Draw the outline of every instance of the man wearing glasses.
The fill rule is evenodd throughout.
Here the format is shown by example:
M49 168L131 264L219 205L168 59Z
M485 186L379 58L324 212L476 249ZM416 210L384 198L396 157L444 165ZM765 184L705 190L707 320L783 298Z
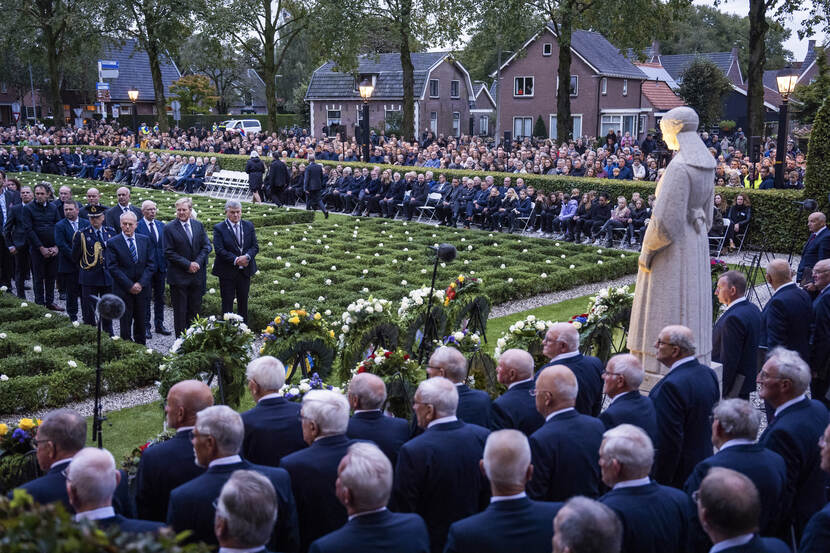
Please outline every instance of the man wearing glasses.
M657 440L657 419L654 407L650 397L640 394L639 387L644 378L644 370L638 358L631 354L619 354L611 358L602 374L604 384L603 391L610 399L610 403L606 410L599 414L599 418L609 430L622 424L631 424L644 430L653 443Z
M578 383L578 390L574 408L580 413L596 417L600 412L602 404L602 389L603 385L601 374L603 366L601 360L595 357L583 355L579 350L579 333L575 326L569 323L556 323L548 329L542 344L544 355L549 358L550 362L537 372L536 377L547 367L559 364L568 367L574 374Z
M827 396L830 385L830 285L830 259L818 261L812 269L813 279L816 289L821 291L813 302L813 320L811 342L812 353L811 358L811 367L814 376L811 385L812 397L822 402L826 407L830 407L830 401Z

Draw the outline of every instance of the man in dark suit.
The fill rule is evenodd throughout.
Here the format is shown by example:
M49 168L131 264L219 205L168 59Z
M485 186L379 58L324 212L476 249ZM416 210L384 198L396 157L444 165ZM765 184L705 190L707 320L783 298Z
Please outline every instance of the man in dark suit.
M248 300L251 278L257 271L255 258L259 249L253 222L241 220L241 203L235 200L228 200L225 205L226 219L213 227L213 242L215 253L212 274L219 278L222 313L232 313L234 301L236 298L238 313L248 323Z
M328 390L311 390L304 395L300 414L304 440L310 446L283 457L279 465L289 473L299 515L300 551L304 553L316 539L341 527L348 519L347 512L338 499L335 492L338 465L353 442L345 434L348 425L349 409L347 400L342 394Z
M604 383L603 391L610 399L609 406L598 416L608 430L622 424L630 424L643 429L654 444L658 436L656 411L650 398L641 394L639 388L644 378L644 371L642 365L637 357L630 354L619 354L610 358L602 376Z
M176 433L171 439L153 444L146 448L141 456L136 476L136 499L138 516L143 519L163 522L167 521L167 511L170 494L173 489L204 473L204 468L195 464L193 447L189 435L195 424L197 412L213 405L213 397L210 388L202 382L195 380L184 380L173 385L168 392L165 407L167 427L176 429Z
M423 519L416 514L394 513L387 509L392 487L393 475L392 466L387 456L375 445L367 442L358 442L352 444L338 466L336 488L336 495L347 511L349 519L344 526L314 541L310 548L310 553L385 553L391 551L398 553L426 553L430 551L429 537Z
M78 208L74 202L68 202L62 205L64 209L64 217L55 226L55 243L59 250L58 263L58 274L63 280L66 292L66 311L71 321L77 320L81 293L79 278L79 265L72 259L72 246L75 233L91 225L87 219L80 219L78 215Z
M79 212L82 207L80 203L74 200L72 196L72 189L67 186L60 186L58 193L59 197L51 202L56 206L60 219L64 217L64 209L66 204L70 203L76 206L76 212Z
M165 292L165 286L167 274L167 262L165 256L164 231L165 225L162 221L156 220L157 206L152 200L145 200L142 204L142 217L138 222L135 233L146 236L150 239L152 253L155 259L156 269L151 278L150 295L152 300L147 303L147 309L145 313L145 332L147 340L152 338L150 304L152 303L156 333L167 336L172 333L164 326Z
M354 439L372 441L386 454L393 466L397 462L398 452L402 445L410 438L410 430L408 420L385 415L382 410L387 398L386 385L380 377L370 373L361 373L354 376L348 385L348 398L349 404L354 414L350 419L347 431L348 437Z
M830 232L828 232L826 225L826 215L822 212L813 212L808 218L807 226L811 233L809 238L802 251L801 258L796 275L796 282L803 283L806 276L809 283L811 275L810 270L814 267L817 262L830 257ZM815 290L808 285L808 291L814 292Z
M812 397L822 402L826 407L830 407L830 400L827 395L830 388L830 260L822 260L815 265L812 271L814 283L818 294L812 305L812 329L810 341L811 353L808 360L813 374L810 388Z
M553 528L552 521L563 504L534 501L528 498L524 488L532 475L531 454L527 437L517 430L507 429L493 432L488 436L480 466L490 484L491 494L490 505L482 512L453 523L449 530L445 553L502 553L508 551L518 551L524 553L546 553L550 551Z
M20 203L13 203L9 206L4 223L3 231L6 248L11 256L14 267L15 294L22 299L26 299L25 288L25 282L30 274L31 266L27 237L23 221L23 210L25 205L33 201L34 196L31 187L25 186L20 189ZM8 200L9 196L7 190L3 196Z
M14 246L11 242L7 242L4 230L6 222L9 218L13 206L21 202L19 192L5 188L5 174L0 170L0 284L10 288L14 273L14 268L13 257L9 249Z
M120 334L122 339L135 341L140 344L146 344L145 317L150 300L150 286L152 275L155 270L155 256L148 237L134 233L137 222L135 215L128 211L121 215L120 227L123 232L108 241L105 256L108 271L113 278L113 292L125 302L125 309L120 321Z
M812 301L808 293L798 286L792 279L792 272L788 263L782 259L774 259L766 268L766 279L774 291L771 298L764 306L761 319L761 335L758 345L768 351L778 346L797 351L803 360L809 359L810 322L812 318Z
M756 443L760 421L760 413L748 401L739 399L727 399L718 403L713 412L712 443L719 450L716 454L700 462L685 483L684 489L690 495L699 488L701 482L711 468L717 466L728 468L744 474L755 484L761 500L760 533L764 535L774 535L778 522L787 482L787 469L783 458L776 453Z
M760 509L759 495L752 481L741 473L723 467L714 467L703 480L697 494L697 513L703 529L715 545L711 550L726 553L790 553L790 549L785 543L775 538L761 537L757 534Z
M302 426L298 417L300 413L300 405L284 398L280 392L285 382L285 369L281 361L271 356L262 356L250 362L247 367L246 374L248 388L256 403L255 407L243 413L242 417L245 428L245 436L242 448L242 456L253 463L269 466L278 466L283 457L307 447L303 437Z
M578 496L567 501L554 518L553 528L554 534L552 541L553 553L579 553L620 552L622 542L622 524L615 512L608 507L597 501Z
M656 344L658 361L669 367L669 373L656 384L649 394L657 413L658 435L656 446L654 477L657 482L681 489L689 475L698 463L712 454L710 415L714 405L720 397L716 375L712 369L699 363L695 357L696 346L691 330L682 326L668 326L660 331Z
M545 419L545 424L530 437L530 443L534 472L527 488L530 498L542 501L563 501L575 495L599 497L600 486L599 449L605 429L603 423L597 419L580 413L574 409L578 385L574 373L565 365L554 365L545 369L538 375L534 391L537 410Z
M268 478L276 491L278 506L278 515L271 542L274 549L283 552L297 552L299 543L297 531L298 525L297 512L291 488L291 479L285 471L279 468L256 465L244 460L238 455L244 436L244 428L240 415L227 406L219 405L204 409L197 414L195 426L190 435L197 464L207 469L203 474L174 489L171 493L168 507L167 522L177 533L187 530L193 531L190 540L216 544L217 540L214 533L215 505L223 487L236 470L253 470Z
M81 288L81 306L84 324L96 325L96 308L98 299L102 294L110 293L112 285L112 278L106 266L105 255L106 245L109 240L116 235L116 230L103 225L104 217L104 209L98 205L90 205L87 210L87 214L90 225L74 234L72 248L72 261L80 266L79 281ZM102 319L102 329L110 335L114 334L112 320Z
M82 218L88 218L89 213L89 209L91 206L95 206L99 208L101 213L105 213L108 209L107 205L100 204L100 192L95 188L88 189L86 194L87 204L82 207L79 216Z
M272 155L272 160L269 166L267 175L265 178L265 187L266 193L273 203L279 206L283 205L280 199L283 192L288 185L290 176L287 166L280 158L280 152L275 150Z
M820 469L820 452L818 443L828 423L828 410L822 403L806 398L806 392L810 382L810 368L795 352L779 347L771 352L759 375L760 387L759 396L771 404L775 410L774 417L760 437L759 444L783 456L787 466L787 487L783 503L778 536L790 536L791 526L798 541L811 516L821 509L827 501L826 493L827 477Z
M214 530L219 546L219 551L244 551L250 553L268 553L266 546L271 539L278 513L277 493L269 479L254 470L236 470L223 486L216 504L216 512L214 520Z
M141 210L131 204L130 201L131 193L129 188L125 187L119 187L116 192L118 203L106 211L105 220L105 225L119 230L120 226L120 219L121 215L128 212L132 212L138 221L142 216Z
M201 223L191 217L192 200L186 197L176 201L176 219L167 224L164 229L165 257L168 263L168 282L170 286L172 304L174 313L175 336L180 336L187 328L200 310L204 288L206 266L211 245Z
M729 271L720 276L717 282L716 291L719 301L728 307L715 324L712 333L713 352L711 360L723 364L723 377L722 394L724 398L738 397L748 400L750 392L756 391L757 358L761 320L759 308L745 298L746 277L738 271Z
M327 219L328 217L328 212L320 197L323 186L323 167L315 162L315 154L312 152L307 155L309 163L304 172L303 181L303 188L306 195L306 209L315 211L319 208Z
M138 533L155 532L164 527L164 523L128 518L117 514L113 506L113 497L123 475L116 469L115 460L108 450L89 447L81 450L73 457L66 469L66 484L68 499L75 511L75 521L88 520L93 521L102 528L117 527L124 533Z
M497 369L497 381L507 388L506 392L492 402L493 417L492 429L516 429L529 436L542 426L544 419L536 409L535 401L531 394L534 384L533 378L534 364L532 356L526 351L518 349L511 349L502 353L498 360Z
M487 393L482 390L471 389L466 383L468 372L468 361L458 349L446 346L441 346L434 351L430 357L426 370L428 378L439 376L447 378L456 385L458 393L458 405L455 413L460 420L486 428L490 428L492 416L491 402Z
M810 519L804 531L798 551L801 553L822 553L830 550L830 502ZM825 473L830 473L830 426L828 426L824 433L820 442L821 450L821 459L820 466Z
M436 376L420 383L414 397L413 403L418 426L425 429L424 433L404 444L400 450L396 467L392 505L395 511L420 514L426 523L430 538L430 550L434 553L443 551L449 527L453 522L477 513L485 507L489 498L489 487L478 467L489 431L479 426L466 423L456 417L458 402L458 388L448 379Z
M48 200L49 189L44 182L34 187L35 200L25 205L22 214L23 226L27 239L32 266L33 285L35 302L55 312L65 310L55 304L55 286L58 264L58 249L55 244L54 227L58 220L57 210Z
M579 338L578 329L569 323L557 323L548 329L542 345L543 354L551 360L536 373L536 379L543 369L555 365L563 365L569 368L575 375L578 383L578 393L575 405L576 410L580 413L594 417L598 416L602 405L602 390L603 386L601 374L603 367L602 363L598 358L584 355L579 352Z

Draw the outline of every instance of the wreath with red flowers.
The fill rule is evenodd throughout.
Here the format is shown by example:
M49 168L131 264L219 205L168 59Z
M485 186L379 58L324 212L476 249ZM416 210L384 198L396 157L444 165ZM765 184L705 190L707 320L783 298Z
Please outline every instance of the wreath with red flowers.
M386 382L388 409L397 416L405 417L411 413L411 401L418 384L426 378L426 372L407 352L399 348L390 351L379 347L365 359L356 365L352 372L352 377L367 371L378 376Z

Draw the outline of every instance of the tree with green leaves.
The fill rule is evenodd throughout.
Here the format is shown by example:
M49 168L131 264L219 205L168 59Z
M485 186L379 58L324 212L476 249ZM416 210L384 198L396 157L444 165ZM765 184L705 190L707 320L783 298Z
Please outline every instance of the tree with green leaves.
M216 92L216 109L219 114L228 113L229 105L240 96L239 85L244 76L244 62L228 42L203 32L190 36L180 50L178 64L181 71L196 74L203 74L209 78Z
M203 114L208 112L217 102L219 98L209 78L204 75L185 75L172 83L170 87L170 92L173 97L180 102L182 112L190 114Z
M545 123L541 115L539 115L536 120L533 129L533 138L548 138L547 127L546 129Z
M830 95L830 72L824 48L816 48L816 55L817 75L811 83L798 85L795 90L793 96L796 101L789 104L792 111L794 118L805 124L812 124L820 107Z
M689 107L693 108L698 114L700 125L704 127L710 127L718 122L722 113L722 104L724 96L732 90L731 82L713 62L706 58L701 57L694 60L682 73L682 83L678 91L679 95Z
M830 166L827 162L830 157L830 101L826 96L813 121L807 156L807 165L805 175L805 180L804 198L817 198L819 205L819 211L826 211L828 207L828 192L830 192Z

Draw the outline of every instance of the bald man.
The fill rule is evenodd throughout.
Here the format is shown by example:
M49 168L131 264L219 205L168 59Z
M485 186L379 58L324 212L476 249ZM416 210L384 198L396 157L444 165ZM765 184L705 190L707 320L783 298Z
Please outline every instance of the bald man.
M602 361L596 357L581 354L579 350L579 333L575 326L569 323L557 323L548 329L542 345L544 355L551 360L543 368L558 364L568 367L575 375L578 382L578 394L575 407L578 412L595 417L599 415L602 404L602 390L603 384L601 375L603 367Z
M810 322L812 318L812 301L808 293L796 285L792 277L792 271L788 263L782 259L775 259L766 268L766 280L773 290L773 295L763 308L761 322L760 346L768 351L778 346L797 351L804 360L809 359Z
M136 217L137 222L142 216L141 210L130 203L131 197L130 188L122 186L117 189L116 193L118 204L106 210L105 219L105 224L116 229L120 229L120 219L121 215L128 212L132 212Z
M186 380L173 385L168 392L165 407L167 426L176 429L176 434L169 440L149 446L141 456L136 479L136 500L139 518L163 522L167 521L167 510L170 492L175 488L202 474L205 470L194 463L194 453L189 434L195 425L196 413L205 408L213 405L213 396L209 387L198 380Z
M574 408L578 386L574 373L565 365L554 365L544 369L537 378L534 391L537 411L546 419L542 427L529 437L534 471L527 488L528 495L533 499L541 501L563 501L573 496L580 495L596 498L599 494L600 470L598 462L599 450L605 428L600 420L590 416L581 414Z
M830 232L827 231L826 222L826 215L822 212L813 212L808 218L807 226L811 233L802 251L801 258L797 271L796 281L800 283L811 280L811 269L820 261L824 259L830 258ZM818 291L809 284L807 289L811 292Z
M348 400L353 414L349 421L346 434L349 438L374 442L389 459L394 468L400 448L410 437L409 423L404 419L385 415L382 410L386 401L387 396L386 385L380 377L370 373L362 373L355 376L349 383Z
M619 354L610 358L603 373L603 392L611 399L608 407L600 414L599 418L609 430L622 424L631 424L644 430L654 443L657 439L657 417L651 398L640 393L639 388L644 378L644 369L639 359L631 354Z
M534 386L533 378L534 362L533 357L526 351L518 349L509 349L500 355L497 366L497 381L507 388L506 392L493 401L493 429L517 429L528 437L541 427L544 422L542 415L537 411L534 398L530 394Z

